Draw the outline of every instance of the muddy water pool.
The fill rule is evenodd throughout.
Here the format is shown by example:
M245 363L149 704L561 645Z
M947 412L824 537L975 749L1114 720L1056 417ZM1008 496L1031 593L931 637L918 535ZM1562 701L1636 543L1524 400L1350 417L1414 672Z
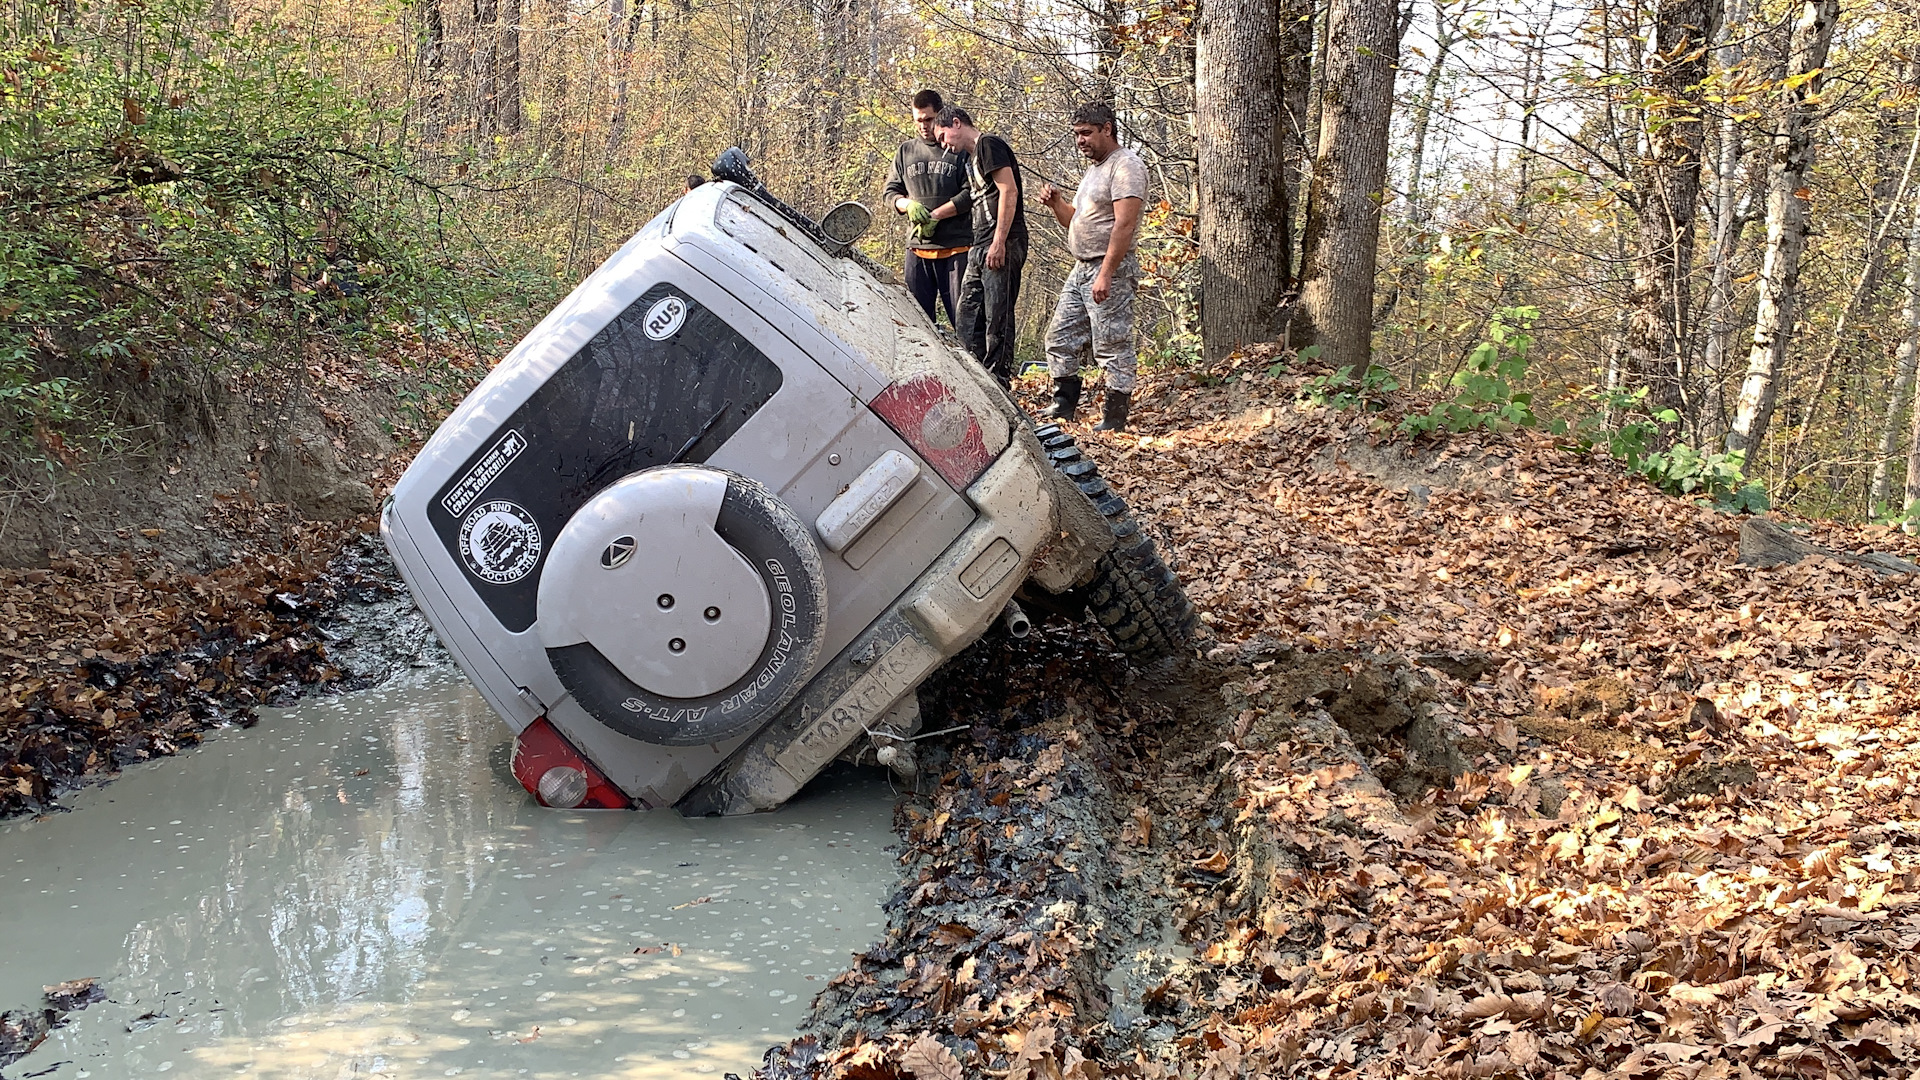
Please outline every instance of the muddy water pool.
M537 808L505 774L505 729L459 675L434 670L370 691L266 711L253 731L222 733L176 760L129 770L119 781L72 798L73 812L0 826L0 1009L37 1004L44 984L97 975L110 998L75 1014L36 1051L0 1072L5 1077L252 1076L286 1078L487 1076L658 1078L749 1071L767 1045L787 1037L825 981L883 932L880 904L893 880L890 788L876 776L827 777L774 815L686 820L670 813L558 812Z

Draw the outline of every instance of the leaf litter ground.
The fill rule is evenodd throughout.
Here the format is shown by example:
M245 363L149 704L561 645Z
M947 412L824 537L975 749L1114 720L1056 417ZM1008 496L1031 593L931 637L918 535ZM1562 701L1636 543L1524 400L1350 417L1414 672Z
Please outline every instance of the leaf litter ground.
M1920 825L1914 581L1821 558L1767 570L1737 564L1739 521L1659 493L1607 461L1524 431L1417 446L1383 435L1393 418L1296 406L1294 378L1266 376L1260 359L1226 387L1148 385L1133 432L1079 435L1158 538L1212 629L1199 658L1179 671L1131 672L1081 628L1052 625L1024 643L988 638L922 690L930 728L967 727L927 756L932 793L901 808L903 880L885 941L859 956L817 1003L812 1034L770 1053L762 1077L1426 1076L1547 1077L1912 1076L1920 1059ZM1915 542L1887 531L1813 522L1809 537L1831 549L1916 553Z

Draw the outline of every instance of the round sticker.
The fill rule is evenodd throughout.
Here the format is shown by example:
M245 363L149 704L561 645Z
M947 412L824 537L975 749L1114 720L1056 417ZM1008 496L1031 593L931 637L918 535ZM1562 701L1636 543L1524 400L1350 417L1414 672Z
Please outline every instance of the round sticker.
M684 322L688 311L687 302L679 296L670 295L663 298L650 307L643 322L643 329L647 336L654 340L663 340L673 335Z
M520 506L510 501L496 500L478 505L463 522L460 535L460 549L468 569L479 579L495 585L506 585L526 577L537 563L541 550L541 535L535 519Z

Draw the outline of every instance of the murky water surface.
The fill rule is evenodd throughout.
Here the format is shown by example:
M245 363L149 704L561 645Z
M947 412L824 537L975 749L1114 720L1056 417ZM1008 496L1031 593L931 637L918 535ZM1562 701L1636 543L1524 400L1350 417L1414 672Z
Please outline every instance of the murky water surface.
M36 1052L4 1070L5 1077L253 1076L295 1078L382 1076L672 1077L749 1070L767 1045L785 1038L828 978L881 933L880 903L892 879L889 790L878 778L818 784L775 815L690 821L669 813L568 813L538 809L504 775L504 728L458 676L436 673L374 691L266 712L254 731L218 735L202 748L74 798L75 813L0 826L0 1008L37 1004L43 984L98 975L111 998L76 1014Z

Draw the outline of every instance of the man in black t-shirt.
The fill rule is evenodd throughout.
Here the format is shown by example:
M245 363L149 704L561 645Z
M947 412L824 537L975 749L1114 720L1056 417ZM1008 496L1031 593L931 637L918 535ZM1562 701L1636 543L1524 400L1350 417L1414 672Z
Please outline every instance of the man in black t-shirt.
M961 290L959 334L976 359L1005 386L1010 386L1014 363L1015 310L1023 267L1028 253L1028 231L1023 208L1023 185L1018 161L1005 140L980 132L964 109L948 105L935 120L935 135L945 148L968 155L969 192L972 203L972 245Z
M902 144L894 157L884 191L888 204L912 221L904 268L906 286L933 322L936 317L936 301L944 302L949 321L959 329L958 299L971 243L965 155L942 147L935 137L934 121L945 104L937 91L923 88L910 101L917 137Z

